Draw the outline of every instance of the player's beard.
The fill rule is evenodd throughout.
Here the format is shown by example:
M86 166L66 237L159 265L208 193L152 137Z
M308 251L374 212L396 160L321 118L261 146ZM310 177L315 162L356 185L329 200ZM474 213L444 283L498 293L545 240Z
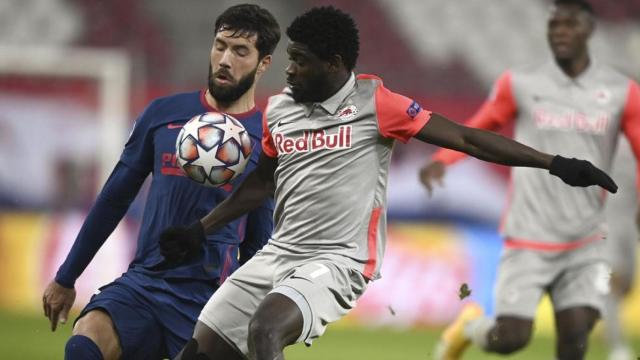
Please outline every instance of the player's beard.
M226 73L230 79L236 82L233 84L220 86L215 83L215 74L213 74L211 65L209 63L208 88L209 92L216 101L227 104L236 101L243 95L253 86L258 66L237 81L231 78L230 74Z

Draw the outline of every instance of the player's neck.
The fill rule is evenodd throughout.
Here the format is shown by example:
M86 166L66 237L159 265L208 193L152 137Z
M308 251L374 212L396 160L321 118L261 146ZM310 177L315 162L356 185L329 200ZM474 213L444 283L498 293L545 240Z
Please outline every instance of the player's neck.
M212 96L208 90L206 91L205 98L208 104L209 105L218 111L230 114L239 114L247 112L251 110L255 107L255 87L252 86L249 90L236 100L232 102L228 103L218 101Z
M568 76L572 78L575 78L581 75L589 66L591 62L589 55L586 52L584 55L571 59L556 59L556 62L563 72Z

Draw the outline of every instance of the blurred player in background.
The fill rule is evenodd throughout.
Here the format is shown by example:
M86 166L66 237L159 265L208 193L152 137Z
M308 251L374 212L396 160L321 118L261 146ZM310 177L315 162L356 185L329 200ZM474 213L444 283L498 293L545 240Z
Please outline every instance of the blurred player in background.
M470 341L488 352L509 354L522 349L530 339L537 305L545 292L549 292L555 311L558 359L582 359L586 350L589 334L603 309L603 301L609 290L609 268L603 251L605 230L604 203L607 195L596 187L585 189L569 188L560 182L533 169L518 168L512 170L512 183L506 212L501 225L505 241L495 290L496 318L484 317L476 304L468 304L457 319L444 333L437 350L441 359L458 359ZM556 0L548 24L548 39L554 58L541 65L505 72L497 81L489 99L469 121L468 126L494 130L515 121L515 139L547 152L584 158L605 169L609 169L620 131L624 131L632 146L637 159L640 154L640 89L636 83L590 57L587 44L595 23L591 6L584 0ZM421 179L430 192L434 183L442 181L445 166L463 158L463 154L441 149L421 172Z
M283 359L283 347L297 342L310 343L325 332L327 324L338 320L353 308L369 282L378 278L386 241L386 190L389 161L395 140L406 142L412 138L461 151L482 159L513 166L524 166L548 169L568 183L581 186L599 184L614 192L617 186L607 175L586 161L551 156L490 132L464 127L423 109L415 101L386 89L378 76L353 74L359 51L359 37L356 25L349 15L330 6L312 9L295 19L287 30L290 63L286 70L288 89L270 98L264 119L263 152L257 167L232 195L189 231L176 232L170 229L174 239L163 237L161 247L173 248L177 244L196 244L204 240L195 235L212 231L259 205L262 201L275 193L274 217L276 224L273 237L266 246L223 284L203 309L191 340L178 359Z
M610 347L609 360L636 360L632 349L625 339L619 317L619 306L624 297L630 293L633 284L636 265L637 246L639 238L638 225L638 218L631 215L638 214L638 195L636 187L637 182L633 156L630 146L624 137L621 137L618 146L618 150L613 162L612 175L617 180L619 187L619 193L607 200L605 212L607 221L608 229L606 244L606 252L612 269L611 286L611 291L605 300L605 305L603 315L607 341Z
M249 133L254 143L253 153L247 169L255 167L261 150L262 114L255 106L254 94L257 82L270 65L273 52L280 38L280 27L270 12L255 5L238 5L228 9L216 19L213 44L210 55L207 90L172 95L153 101L138 118L120 159L93 206L66 260L43 294L44 311L54 331L59 321L65 322L75 298L74 283L124 215L148 175L153 174L138 241L136 254L127 272L113 282L102 287L80 314L65 348L65 359L156 359L175 356L189 338L201 308L226 277L264 245L272 233L272 200L265 198L256 210L208 235L203 243L188 253L175 253L173 257L163 258L158 247L159 233L168 226L187 226L207 214L212 207L227 198L237 180L223 188L206 188L187 178L176 164L176 138L183 124L195 115L210 111L225 111L240 120Z

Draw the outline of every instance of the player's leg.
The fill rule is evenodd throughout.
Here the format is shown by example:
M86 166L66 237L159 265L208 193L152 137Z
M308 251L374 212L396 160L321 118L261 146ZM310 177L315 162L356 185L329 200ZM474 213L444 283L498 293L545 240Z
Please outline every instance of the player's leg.
M599 311L591 307L583 306L562 310L555 313L557 337L556 352L558 360L576 360L583 359L587 349L589 335L599 316Z
M609 224L618 227L610 229L609 237L605 240L607 244L607 257L613 268L611 276L611 292L605 299L602 316L605 328L606 339L609 346L609 360L625 360L633 358L633 351L625 338L620 320L620 304L624 298L631 290L635 273L636 260L637 232L633 221L624 222L619 219L615 221L609 218Z
M496 317L484 316L479 306L472 303L467 305L452 324L447 327L438 343L435 351L436 359L459 359L471 343L485 351L503 354L510 354L519 350L527 345L531 337L536 308L544 292L545 284L549 283L553 277L553 270L542 255L535 251L519 249L505 249L501 258L498 272L498 276L494 293Z
M249 347L250 357L257 360L280 360L284 359L282 352L285 346L295 343L302 333L304 323L303 319L303 315L297 303L292 300L291 298L280 293L270 293L265 298L256 311L250 322L249 329Z
M609 291L610 271L608 265L588 256L595 256L599 254L590 254L601 250L598 243L590 248L573 251L570 257L565 259L567 267L550 287L550 294L555 309L557 336L557 359L582 359L587 349L589 335L596 321L599 317L604 304L604 300ZM584 262L581 258L585 258Z
M272 288L274 280L275 265L277 260L277 255L273 247L266 245L263 249L230 276L216 291L206 304L200 313L192 337L178 355L177 359L187 360L196 359L244 359L249 352L248 345L249 322L261 302Z
M522 318L511 316L500 316L496 318L495 323L486 334L484 338L485 343L483 349L489 352L493 352L501 354L510 354L522 349L528 344L531 338L533 326L533 320L529 318ZM476 342L483 346L481 339L477 339ZM472 330L468 331L473 334Z
M304 342L310 346L312 340L322 335L326 329L327 324L338 320L351 310L366 288L367 281L360 272L343 266L338 266L335 262L325 259L317 260L309 259L288 274L275 287L262 303L251 321L250 334L251 355L256 359L283 359L282 350L288 345L298 342Z
M92 297L89 303L81 313L74 326L73 334L65 348L65 359L91 359L82 351L87 351L95 345L105 359L148 359L159 358L164 355L164 346L160 323L157 322L150 308L152 305L131 287L125 284L128 280L123 277L102 288L100 292Z
M222 338L219 334L203 323L199 321L196 324L192 338L188 341L182 350L175 358L177 360L214 360L218 359L239 360L247 359L239 351Z
M97 309L88 312L77 321L73 329L72 336L67 342L65 349L65 359L69 360L92 359L119 359L121 355L121 350L117 334L110 316L103 310Z

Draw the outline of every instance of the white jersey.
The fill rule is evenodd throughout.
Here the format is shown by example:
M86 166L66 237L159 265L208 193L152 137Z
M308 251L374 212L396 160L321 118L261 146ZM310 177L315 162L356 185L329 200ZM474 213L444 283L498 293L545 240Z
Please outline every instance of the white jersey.
M420 130L430 118L430 112L422 109L415 101L387 90L379 78L369 75L360 75L356 78L353 74L344 86L332 97L321 103L306 104L295 102L287 89L282 93L270 98L264 115L266 124L263 139L263 150L266 155L277 159L274 219L275 229L270 243L296 253L323 254L354 268L370 279L378 277L386 241L386 192L388 169L394 138L406 142Z
M514 136L515 140L547 153L586 159L605 171L610 170L619 135L622 130L629 139L637 158L640 153L640 91L637 84L606 66L593 62L585 72L575 79L567 76L552 60L541 65L506 72L498 80L490 98L471 120L469 125L493 130L511 121L515 121ZM605 235L604 203L607 195L603 189L595 186L585 188L568 186L560 179L541 169L518 167L512 169L512 182L507 206L502 225L507 247L525 247L546 250L568 250L601 238ZM449 163L460 157L443 151L433 157ZM631 163L627 165L635 168L635 164Z

